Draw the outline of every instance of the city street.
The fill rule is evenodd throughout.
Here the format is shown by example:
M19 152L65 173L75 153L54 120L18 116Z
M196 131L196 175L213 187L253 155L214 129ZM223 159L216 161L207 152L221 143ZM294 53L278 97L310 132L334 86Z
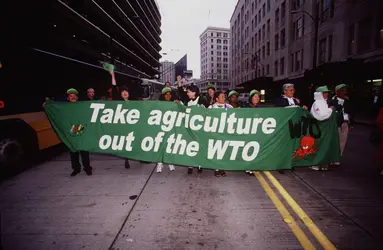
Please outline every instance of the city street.
M0 187L1 243L4 250L35 249L115 249L237 249L383 249L383 176L379 175L380 169L374 162L376 150L368 141L370 130L369 126L357 125L350 134L348 145L340 168L326 172L316 172L306 168L288 171L283 176L277 172L261 172L251 177L242 172L228 172L225 178L214 178L213 171L207 170L200 174L187 175L185 167L176 167L174 173L165 168L162 173L155 173L154 164L144 164L133 162L131 169L125 169L123 160L112 156L92 155L93 176L88 176L83 172L75 177L70 177L70 167L69 154L65 152L54 158L3 182Z

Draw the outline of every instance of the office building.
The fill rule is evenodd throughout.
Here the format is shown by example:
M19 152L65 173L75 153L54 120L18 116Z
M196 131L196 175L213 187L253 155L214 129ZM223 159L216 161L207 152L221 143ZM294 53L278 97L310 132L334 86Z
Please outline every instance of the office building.
M167 82L173 83L175 78L176 78L175 73L175 65L173 62L169 61L165 61L161 62L160 70L160 74L159 81L164 83Z
M224 91L230 90L229 71L230 63L229 59L230 47L230 37L231 39L230 29L214 27L209 27L200 35L201 71L201 75L200 79L199 86L202 92L207 92L207 85L210 83L216 85L217 89Z

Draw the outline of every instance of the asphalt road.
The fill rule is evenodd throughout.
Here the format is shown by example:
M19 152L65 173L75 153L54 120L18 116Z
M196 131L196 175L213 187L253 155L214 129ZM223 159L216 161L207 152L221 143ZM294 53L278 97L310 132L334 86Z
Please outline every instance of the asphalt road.
M355 127L351 134L341 168L327 172L317 172L307 169L300 169L284 174L263 172L250 177L241 172L230 172L226 178L215 178L212 171L205 171L201 174L186 175L187 168L177 167L173 173L165 169L161 174L155 173L153 164L133 163L131 170L124 169L123 160L114 157L97 155L92 155L93 176L86 176L83 172L75 177L70 177L70 164L68 154L64 153L2 183L0 189L1 235L3 249L31 249L35 250L52 249L195 249L372 249L383 249L383 176L379 175L380 169L373 161L375 150L368 142L369 130L366 126Z

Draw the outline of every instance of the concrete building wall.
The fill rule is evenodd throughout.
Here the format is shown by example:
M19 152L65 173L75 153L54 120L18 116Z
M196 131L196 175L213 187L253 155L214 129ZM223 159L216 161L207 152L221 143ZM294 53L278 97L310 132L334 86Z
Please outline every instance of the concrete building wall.
M201 74L200 79L199 86L202 92L207 92L207 84L211 83L216 85L218 89L226 91L226 90L230 89L229 75L230 61L230 37L231 39L230 29L215 27L208 27L200 36L200 48Z
M168 82L173 83L176 76L175 75L175 66L174 62L168 61L163 61L162 63L161 61L160 72L160 81L166 83L164 82Z
M366 58L382 54L383 28L383 0L362 0L344 1L322 0L239 0L230 20L231 34L232 34L230 59L231 63L230 74L231 83L235 86L255 78L263 76L273 77L274 81L303 77L305 71L313 68L314 45L317 45L317 66L329 62L343 61L349 58ZM316 18L319 18L318 33L318 44L314 40Z

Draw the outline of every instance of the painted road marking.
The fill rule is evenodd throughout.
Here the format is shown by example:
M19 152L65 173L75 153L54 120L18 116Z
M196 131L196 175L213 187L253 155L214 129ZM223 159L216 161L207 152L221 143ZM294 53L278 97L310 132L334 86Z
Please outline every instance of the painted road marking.
M254 172L255 175L268 196L274 204L277 209L282 216L283 220L285 221L292 231L304 249L316 249L315 247L304 232L299 226L291 215L287 209L278 197L274 192L270 186L259 172Z
M268 171L264 171L264 173L270 181L275 187L281 195L286 201L293 210L299 217L314 236L325 250L335 250L336 248L323 233L315 224L311 219L290 195L274 176Z

